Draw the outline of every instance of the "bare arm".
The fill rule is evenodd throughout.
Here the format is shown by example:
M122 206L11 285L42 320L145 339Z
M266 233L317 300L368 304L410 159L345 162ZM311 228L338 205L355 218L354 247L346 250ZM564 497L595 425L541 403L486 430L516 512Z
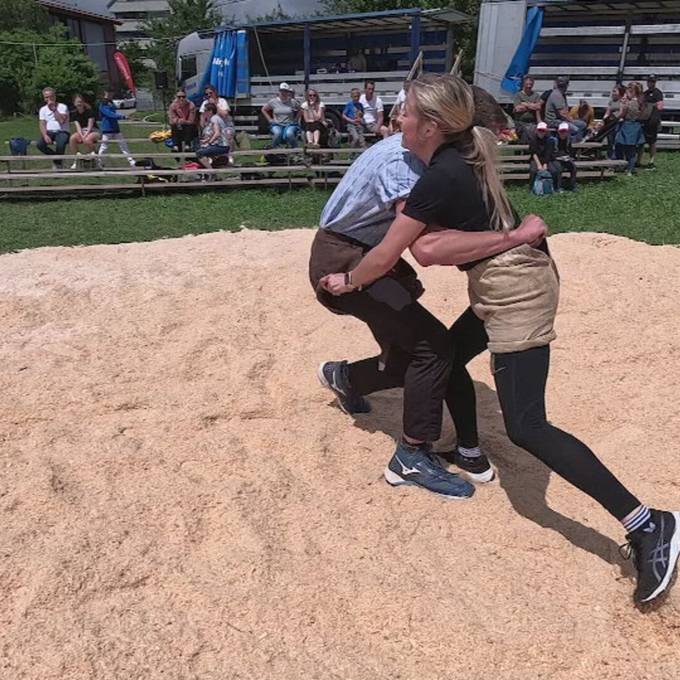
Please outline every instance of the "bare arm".
M43 120L39 120L39 128L41 136L45 141L51 142L47 134L46 122Z
M267 104L266 104L262 106L261 111L263 115L267 121L270 125L274 122L272 116L273 111L271 107Z
M528 215L517 229L507 232L464 232L452 230L429 232L419 237L411 246L411 251L422 266L439 265L458 265L492 256L522 244L537 244L547 236L547 227L541 218L535 215Z
M55 118L60 124L64 124L68 123L70 119L70 115L67 108L66 113L60 113L57 106L54 112Z
M405 215L401 212L404 202L397 206L397 215L382 242L368 253L351 273L351 286L346 285L344 274L331 274L321 279L321 285L330 292L336 295L351 291L356 287L368 285L388 272L396 263L406 248L411 246L411 251L418 262L424 266L432 264L445 264L456 265L492 256L521 244L536 240L544 237L546 230L544 223L537 217L540 228L535 221L530 224L533 230L519 229L508 232L487 231L483 232L466 232L447 230L425 235L428 237L443 234L451 234L451 241L446 251L447 262L435 261L431 252L432 247L428 239L416 246L424 237L419 237L425 229L426 225Z

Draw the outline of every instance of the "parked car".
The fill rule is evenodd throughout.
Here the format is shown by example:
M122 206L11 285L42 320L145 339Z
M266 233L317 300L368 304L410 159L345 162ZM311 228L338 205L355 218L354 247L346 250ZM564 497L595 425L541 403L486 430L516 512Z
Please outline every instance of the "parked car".
M118 97L114 97L113 102L115 106L119 109L135 109L137 106L137 100L135 96L131 93L126 93Z

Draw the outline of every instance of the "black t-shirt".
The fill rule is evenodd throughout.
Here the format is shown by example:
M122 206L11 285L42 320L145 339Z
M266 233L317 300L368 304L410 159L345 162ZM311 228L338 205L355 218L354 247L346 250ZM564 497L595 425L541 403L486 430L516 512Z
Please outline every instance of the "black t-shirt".
M547 135L541 138L537 135L530 141L529 148L531 156L536 155L543 164L551 163L555 158L555 142L551 137Z
M97 129L96 118L94 111L90 108L85 108L81 114L77 109L73 109L70 113L70 120L73 122L78 122L82 129L86 129L90 119L96 119L92 129Z
M406 201L403 212L406 216L429 225L437 225L444 228L471 232L491 230L491 215L485 204L478 180L472 168L452 145L444 144L437 149L425 173L417 182ZM459 267L465 271L478 263L474 261ZM515 227L520 221L515 212Z
M661 120L661 113L656 106L657 103L663 101L664 97L662 91L655 87L645 91L643 96L645 102L653 105L653 109L648 120L648 125L658 125Z

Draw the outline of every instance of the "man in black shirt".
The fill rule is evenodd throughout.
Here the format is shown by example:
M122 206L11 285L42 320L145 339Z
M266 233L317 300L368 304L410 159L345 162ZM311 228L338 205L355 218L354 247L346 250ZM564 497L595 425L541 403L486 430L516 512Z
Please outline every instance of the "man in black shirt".
M548 126L544 121L537 125L535 137L531 141L529 145L530 157L530 188L533 187L536 176L539 171L546 171L550 173L553 179L553 183L555 190L559 190L560 182L561 166L556 160L556 152L555 141L549 134Z
M558 128L558 136L555 149L556 157L556 162L559 166L557 188L558 192L562 190L562 178L561 176L563 172L569 172L570 176L570 182L567 188L572 191L576 191L576 168L572 144L569 133L569 125L562 122Z
M661 115L664 105L664 96L661 90L656 87L657 79L656 75L649 75L647 82L647 89L644 93L644 98L645 102L653 106L651 114L649 118L644 125L645 140L649 147L650 159L649 168L655 169L656 144L661 121ZM641 151L639 161L641 160L642 150Z

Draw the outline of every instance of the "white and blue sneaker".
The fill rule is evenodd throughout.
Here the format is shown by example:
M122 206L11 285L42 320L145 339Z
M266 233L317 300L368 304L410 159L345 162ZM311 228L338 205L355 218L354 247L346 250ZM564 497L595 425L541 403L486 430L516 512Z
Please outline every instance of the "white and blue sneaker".
M369 413L371 409L370 405L364 397L355 393L352 389L348 375L348 366L347 361L342 361L336 362L328 361L320 364L317 370L317 377L322 385L332 391L337 398L340 408L348 415Z
M432 451L430 445L412 446L400 441L393 456L384 471L385 480L393 486L402 485L417 485L434 493L453 499L467 499L472 497L475 491L474 486L457 475L444 469L436 455Z

